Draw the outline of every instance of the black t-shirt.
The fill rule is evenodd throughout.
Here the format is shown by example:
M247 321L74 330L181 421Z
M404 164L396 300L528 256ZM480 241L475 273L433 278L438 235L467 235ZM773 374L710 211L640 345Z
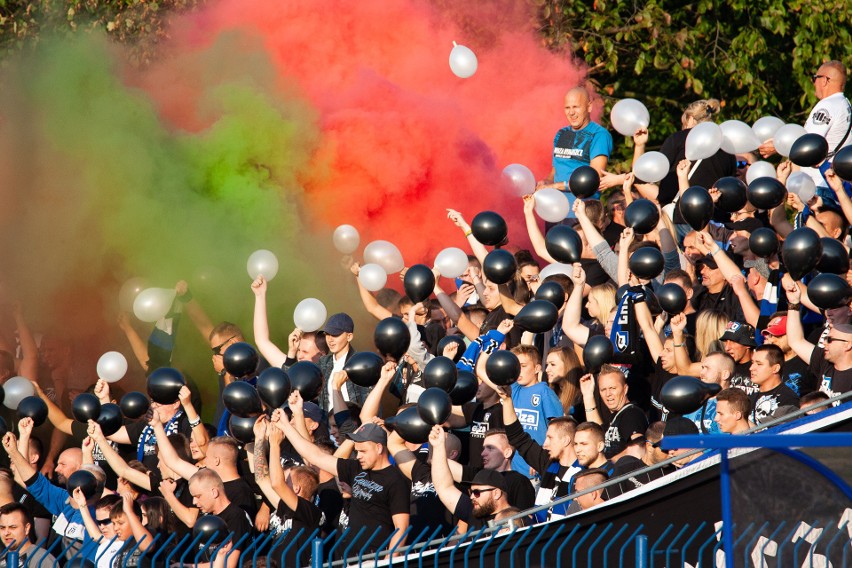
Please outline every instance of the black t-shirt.
M817 347L812 352L809 370L816 378L819 383L819 390L827 393L830 397L847 392L852 390L852 369L841 370L837 370L832 363L825 360L825 354L824 349Z
M738 388L750 395L758 391L759 387L752 382L750 376L751 376L750 372L751 362L736 363L735 366L734 371L730 378L730 386Z
M809 365L796 355L791 359L784 362L781 371L783 382L795 393L800 397L818 390L820 385L815 376L809 369Z
M180 478L175 481L175 496L182 505L189 508L195 508L192 496L190 492L187 480ZM161 473L157 467L153 470L149 471L148 475L150 480L152 496L163 497L159 487L163 480ZM190 531L190 528L186 525L172 512L174 522L177 529L177 533L181 539L183 535Z
M625 227L613 221L607 225L602 233L603 238L605 239L611 248L614 248L619 242L621 234L625 228Z
M677 375L663 369L659 357L654 365L654 372L649 378L652 394L650 416L650 422L660 421L666 412L661 401L661 391L663 387L669 380Z
M126 423L125 427L132 445L138 451L139 444L143 443L142 438L144 434L144 452L142 462L149 470L153 470L157 468L158 458L156 452L156 438L152 429L143 421ZM178 410L178 413L164 427L167 434L179 433L189 438L191 437L192 428L186 415L182 410Z
M473 507L473 503L469 496L466 492L462 492L459 500L456 505L453 515L460 520L468 524L469 529L479 529L486 525L493 517L478 517L474 516Z
M482 333L497 328L501 322L507 319L513 318L506 312L502 306L499 306L488 313L485 319L482 327L480 331ZM506 349L510 349L520 343L523 332L519 327L513 327L511 331L505 336Z
M300 565L297 561L296 555L299 549L306 543L313 533L320 525L323 515L319 508L311 502L299 497L296 510L291 510L281 498L274 514L276 518L274 530L280 535L289 530L286 537L272 552L272 557L280 561L282 553L287 550L284 562L280 565L295 566ZM311 553L309 550L303 552L302 558Z
M251 519L254 519L257 513L257 504L254 492L248 482L242 478L224 482L225 494L232 503L237 505L244 509Z
M586 281L589 286L596 286L604 284L611 281L609 276L596 259L591 259L581 258L580 263L586 274Z
M745 321L742 309L739 300L730 285L726 284L720 292L712 293L703 285L698 288L692 299L692 304L697 313L706 310L713 310L720 311L727 315L730 321Z
M448 510L444 507L439 498L432 482L431 467L419 460L414 460L411 476L411 502L410 506L411 516L410 522L412 534L419 534L424 528L428 528L430 534L440 525L441 529L437 535L442 536L447 536L452 526L452 518Z
M335 480L333 478L325 482L318 484L316 492L315 503L323 513L324 519L320 527L323 538L327 537L330 533L336 530L341 512L343 508L343 498Z
M648 426L648 422L644 413L639 407L632 403L628 403L615 414L610 422L608 427L605 432L605 444L604 455L609 459L621 452L626 448L627 440L628 442L635 433L644 434Z
M518 507L522 511L533 507L535 503L535 492L529 478L518 472L509 470L501 473L506 484L506 496L510 506ZM482 468L465 467L462 471L462 483L471 483L474 477Z
M245 511L234 503L230 503L222 512L217 515L224 521L230 532L235 533L231 542L236 543L246 534L253 533L253 526L252 519L250 519ZM251 544L245 540L239 549L244 550Z
M777 409L784 406L794 406L798 407L799 401L799 397L786 385L782 382L777 386L769 391L763 392L757 392L749 395L752 405L751 419L755 424L759 424L772 418L772 416Z
M502 407L499 403L493 406L486 408L480 403L473 403L464 406L465 416L466 422L470 424L470 431L468 447L469 454L468 461L469 466L475 468L482 468L482 458L481 454L483 449L484 439L489 430L500 429L504 427Z
M618 484L622 493L635 489L676 470L673 466L667 466L662 468L658 467L650 471L632 475L627 479ZM612 477L619 477L623 475L643 469L647 466L643 461L633 456L625 455L615 462Z

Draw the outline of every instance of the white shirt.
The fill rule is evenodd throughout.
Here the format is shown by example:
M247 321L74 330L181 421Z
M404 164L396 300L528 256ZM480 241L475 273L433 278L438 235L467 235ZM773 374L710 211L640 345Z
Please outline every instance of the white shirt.
M335 373L343 370L349 350L348 348L345 352L341 353L339 357L335 355L332 356L333 364L332 372L329 378L327 385L329 408L325 409L328 412L333 412L333 382L331 378ZM349 402L349 396L346 388L341 388L341 393L345 401Z
M827 139L830 156L834 154L845 136L842 147L852 144L852 133L846 136L852 117L852 107L843 93L835 93L819 101L813 108L804 126L806 132L819 134ZM826 182L817 168L802 168L802 171L811 176L817 186L828 187Z

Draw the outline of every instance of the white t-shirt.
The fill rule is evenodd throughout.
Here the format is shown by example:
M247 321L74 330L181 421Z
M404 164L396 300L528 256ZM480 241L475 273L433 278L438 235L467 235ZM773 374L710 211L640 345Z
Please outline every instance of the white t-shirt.
M804 126L806 132L819 134L826 138L829 148L829 156L834 154L845 135L846 137L842 147L852 144L852 133L846 136L852 117L852 107L843 93L836 93L819 101L812 110ZM808 173L812 178L817 186L828 186L817 168L802 168L802 171Z

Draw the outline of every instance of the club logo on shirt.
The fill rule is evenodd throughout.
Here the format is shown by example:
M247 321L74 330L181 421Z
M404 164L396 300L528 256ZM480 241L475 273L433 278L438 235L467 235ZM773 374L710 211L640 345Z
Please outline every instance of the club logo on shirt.
M486 421L481 422L477 421L473 421L471 425L470 436L472 438L484 439L485 436L488 431L488 422Z
M518 422L522 424L525 429L537 429L539 424L539 411L532 411L524 409L517 409L516 411Z
M819 125L826 125L830 123L831 117L827 109L821 109L813 114L812 119L812 123Z
M535 407L539 406L541 399L540 395L536 394L535 394L531 396L531 404Z
M626 349L629 343L629 333L625 331L616 333L616 346L620 352Z

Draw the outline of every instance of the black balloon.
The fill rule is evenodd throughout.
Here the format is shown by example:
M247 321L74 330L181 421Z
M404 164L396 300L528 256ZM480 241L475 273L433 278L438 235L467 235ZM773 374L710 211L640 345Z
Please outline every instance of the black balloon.
M8 433L8 426L5 420L1 415L0 417L0 437L5 436L6 433Z
M97 480L91 472L84 470L77 470L68 477L66 485L69 494L73 495L74 490L79 487L87 501L98 494L98 485Z
M496 246L501 244L506 239L508 232L507 224L503 218L497 213L490 211L484 211L477 214L473 219L470 225L472 234L480 243L490 246Z
M199 538L199 544L202 545L207 543L212 538L211 544L217 544L222 542L230 532L224 520L217 516L210 514L198 516L192 531L193 538Z
M835 274L827 273L823 273L818 275L809 282L807 288L807 293L808 297L814 305L823 310L828 310L844 306L848 304L852 298L852 290L844 277Z
M582 242L578 233L573 229L565 225L556 225L547 232L545 239L545 243L547 251L553 258L559 262L570 264L580 262L582 251Z
M763 227L751 232L749 239L749 247L750 251L759 257L763 258L767 258L777 253L779 244L778 236L773 229Z
M409 267L404 276L403 285L407 296L415 303L422 302L428 298L433 292L435 285L435 279L434 274L428 266L420 264Z
M455 385L449 394L453 405L461 405L472 400L476 394L478 386L478 381L475 375L471 371L459 370Z
M374 333L374 343L379 352L386 358L390 358L395 361L399 362L408 349L410 344L410 333L407 326L401 319L393 317L388 317L378 323Z
M516 355L509 350L494 350L487 360L485 366L486 374L490 381L496 385L500 386L504 386L512 384L518 379L521 369L520 363Z
M552 329L556 324L558 317L558 308L552 303L545 300L533 300L523 307L514 318L514 325L525 331L536 333L543 333Z
M825 160L829 150L829 146L826 138L819 134L813 133L808 133L799 137L793 144L790 150L789 159L795 164L801 167L816 167Z
M721 389L720 385L713 383L706 383L695 377L687 376L677 376L672 378L662 387L660 395L662 404L671 412L678 414L686 414L697 411L708 398L718 393Z
M95 395L90 393L83 393L76 396L72 403L72 412L76 420L85 424L90 420L96 420L100 412L101 403Z
M631 255L628 262L630 271L640 279L651 280L657 277L663 270L665 262L662 252L655 247L649 246L637 248Z
M238 342L230 345L223 354L223 364L226 371L234 377L239 378L247 377L254 374L257 368L258 362L258 354L256 349L250 344L243 342Z
M222 399L225 406L233 415L244 417L254 416L262 412L262 402L256 388L248 382L242 381L234 381L226 386L222 392Z
M782 247L782 257L785 267L792 278L797 281L812 271L817 265L822 255L822 243L819 236L813 229L802 227L791 232L786 238Z
M421 418L417 406L412 406L403 410L396 415L386 419L384 423L386 428L397 432L406 442L421 444L427 442L432 427Z
M555 281L545 281L540 285L535 294L535 299L548 301L550 302L559 309L564 305L566 298L565 291L561 284Z
M291 384L288 374L280 368L276 367L270 367L261 372L257 379L256 386L257 392L262 402L266 404L268 408L273 409L281 408L287 403L291 390Z
M590 373L597 373L603 365L608 363L612 360L614 353L614 348L610 340L606 336L600 335L596 335L590 337L583 349L583 359L586 370Z
M109 436L116 433L123 426L123 421L121 409L117 404L111 403L101 404L99 416L97 417L96 421L100 426L104 436Z
M714 185L720 194L715 206L722 211L729 213L740 211L746 204L748 200L747 195L747 185L740 179L732 176L720 178Z
M848 145L837 152L832 159L832 168L837 175L842 179L848 181L852 181L852 145Z
M133 420L140 418L146 414L150 406L150 402L147 396L140 392L134 391L126 394L120 401L120 406L122 414L127 418Z
M289 368L287 373L290 380L291 389L299 391L301 396L304 401L312 401L318 397L321 391L323 383L323 374L321 369L315 363L308 361L301 361L296 363Z
M698 186L693 186L685 190L678 203L679 210L684 219L694 230L698 231L703 230L713 217L714 205L709 193L705 188Z
M449 418L452 408L452 403L449 395L445 390L435 387L425 389L418 399L417 406L418 413L423 420L428 424L432 426L442 424Z
M573 171L569 177L568 186L571 192L578 198L589 198L599 191L600 179L599 172L590 166L580 166Z
M748 187L748 201L758 209L770 210L780 205L786 198L787 192L785 187L780 181L773 177L760 177L753 180Z
M817 268L820 272L845 275L849 269L849 255L844 244L836 239L828 237L821 238L823 252L818 264Z
M517 268L517 264L514 256L511 252L501 249L496 249L486 254L482 268L488 280L497 284L507 284L513 280Z
M439 340L437 348L437 355L442 356L444 352L445 347L451 344L455 344L458 346L452 359L454 363L458 363L463 355L467 347L462 337L458 335L447 335Z
M426 388L438 388L446 392L450 392L455 385L457 378L458 370L452 359L440 356L433 359L427 363L421 377Z
M148 394L152 401L162 404L172 404L178 401L180 389L186 384L183 375L176 369L168 367L162 367L152 372L147 379L147 386Z
M624 213L624 218L626 226L634 229L635 234L643 235L652 232L658 224L660 217L659 211L656 205L648 199L636 199L627 207Z
M656 293L658 302L663 310L670 315L676 315L682 313L687 304L687 298L686 293L682 287L675 283L670 282L661 286Z
M31 418L35 427L39 427L44 423L48 416L48 408L45 402L37 396L29 396L22 399L18 405L17 412L19 419L26 418Z
M343 369L347 374L349 379L355 384L362 387L372 387L378 382L384 362L381 356L373 352L364 351L353 354L346 362Z
M229 431L234 438L246 444L254 441L254 435L253 428L258 416L242 417L233 414L229 419Z

